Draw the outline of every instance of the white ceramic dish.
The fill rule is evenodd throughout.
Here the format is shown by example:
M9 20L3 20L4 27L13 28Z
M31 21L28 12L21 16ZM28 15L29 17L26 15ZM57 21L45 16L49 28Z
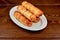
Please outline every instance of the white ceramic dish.
M14 12L17 11L17 6L13 7L10 11L10 14L9 14L12 21L17 25L22 28L26 29L27 30L34 31L38 31L44 29L47 25L47 20L45 16L43 14L40 18L42 19L37 23L33 23L31 27L29 27L25 25L24 25L17 20L14 16Z

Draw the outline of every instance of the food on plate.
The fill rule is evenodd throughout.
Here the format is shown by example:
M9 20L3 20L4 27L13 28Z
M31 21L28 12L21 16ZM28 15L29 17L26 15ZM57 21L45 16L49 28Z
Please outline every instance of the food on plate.
M42 11L30 3L26 1L23 1L22 4L17 6L17 9L14 13L15 18L21 22L23 24L30 27L30 25L31 27L33 23L36 23L40 21L41 19L39 18L43 15L43 11Z
M36 22L37 22L41 19L39 18L38 18L33 14L24 7L21 5L20 4L17 8L18 11L22 13L21 14L25 16L25 17L31 21Z
M21 22L21 23L30 27L31 25L32 27L32 22L25 17L20 13L21 12L16 11L14 13L15 18Z
M34 15L38 17L42 15L44 13L42 11L30 3L26 1L23 1L22 4L25 8L32 12Z

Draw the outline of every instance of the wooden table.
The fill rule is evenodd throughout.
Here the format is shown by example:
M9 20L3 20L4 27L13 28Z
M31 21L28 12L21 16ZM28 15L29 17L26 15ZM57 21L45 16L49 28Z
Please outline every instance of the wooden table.
M19 39L24 40L41 40L39 39L44 40L60 40L60 0L26 0L31 3L40 9L43 10L44 13L48 21L48 25L47 26L44 30L36 32L33 32L25 30L19 27L15 24L13 23L9 16L9 12L10 10L13 6L21 4L22 1L25 1L23 0L1 0L0 3L0 40L21 40Z

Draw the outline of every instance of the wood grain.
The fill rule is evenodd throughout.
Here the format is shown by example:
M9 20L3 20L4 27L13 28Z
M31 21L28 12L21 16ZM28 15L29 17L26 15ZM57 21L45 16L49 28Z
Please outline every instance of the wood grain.
M60 0L37 0L39 1L35 0L28 0L26 1L30 2L43 11L45 16L46 16L47 20L48 20L48 24L46 28L43 30L37 32L33 32L23 29L19 27L15 24L13 23L9 16L9 12L10 10L13 6L21 4L22 1L25 1L23 0L15 0L17 1L13 0L3 0L5 1L1 0L0 3L0 40L60 40ZM46 4L55 4L53 5L45 5ZM40 5L43 4L44 4L44 5ZM3 4L4 4L4 5L3 6ZM56 4L58 5L55 5Z

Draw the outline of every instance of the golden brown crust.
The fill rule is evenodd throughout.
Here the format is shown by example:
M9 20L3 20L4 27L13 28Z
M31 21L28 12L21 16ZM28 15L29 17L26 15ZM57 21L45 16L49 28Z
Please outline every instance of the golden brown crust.
M28 1L24 1L23 0L22 5L30 11L35 15L38 17L42 15L44 13L42 11L30 3L26 2Z
M31 21L34 21L35 22L37 18L35 18L37 17L30 12L31 11L26 10L26 8L25 8L21 5L19 6L17 7L19 8L17 8L20 13L21 11L22 16L23 15Z
M30 26L32 26L32 22L31 22L27 19L21 14L17 11L15 11L14 14L15 18L25 25Z

